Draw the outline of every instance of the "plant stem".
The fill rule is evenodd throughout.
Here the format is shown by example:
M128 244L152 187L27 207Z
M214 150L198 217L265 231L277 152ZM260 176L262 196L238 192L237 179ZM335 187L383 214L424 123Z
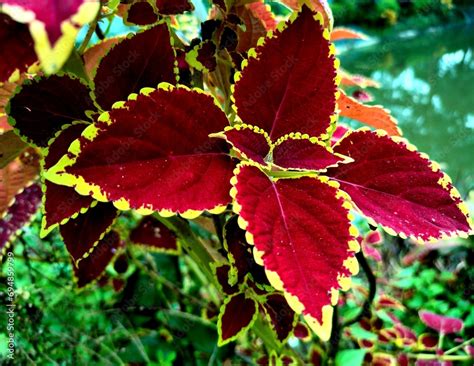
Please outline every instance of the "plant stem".
M461 361L470 360L472 356L468 355L444 355L430 354L418 353L420 354L413 353L409 353L406 355L410 358L414 358L420 360L429 360L450 361Z
M83 41L79 47L77 52L81 55L83 54L87 47L91 39L94 34L100 17L101 11L99 10L97 15L94 19L89 25L89 27L85 37Z
M332 327L331 336L329 342L329 347L328 356L329 360L334 360L338 351L339 347L340 337L341 333L341 329L342 329L339 323L338 305L334 306L332 322Z
M187 221L177 216L165 218L156 214L153 216L171 230L175 232L181 240L185 250L198 265L211 283L216 284L216 282L210 265L215 261L207 249L204 243L200 240L196 236L191 229Z
M376 278L371 269L362 251L356 253L356 257L359 263L367 278L369 285L369 294L363 305L361 312L354 318L343 323L342 328L349 326L358 322L363 318L371 315L371 311L372 303L375 297L376 293Z
M221 245L222 247L223 245L223 224L219 215L213 215L212 217L216 233L216 234Z
M455 352L463 347L468 345L474 341L474 338L472 338L468 340L448 350L444 353L444 355L448 355Z

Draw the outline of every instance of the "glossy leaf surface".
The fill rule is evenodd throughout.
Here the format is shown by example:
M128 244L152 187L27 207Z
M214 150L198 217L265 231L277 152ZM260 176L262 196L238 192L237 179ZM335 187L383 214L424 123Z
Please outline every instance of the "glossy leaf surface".
M263 261L271 283L278 290L285 290L291 306L296 312L308 315L326 326L327 316L323 316L323 306L330 306L332 292L341 288L342 279L350 276L354 259L352 249L358 249L355 243L343 195L337 189L318 178L305 177L297 179L287 179L273 180L264 175L258 168L247 166L240 166L234 186L234 192L236 209L245 223L247 231L256 248L263 253Z
M159 89L139 95L136 100L130 100L121 108L110 111L108 122L101 122L85 130L83 136L92 136L92 141L85 137L77 143L74 159L66 157L62 164L58 164L50 178L58 183L74 186L82 195L91 193L95 199L114 201L119 209L140 208L156 210L168 215L174 212L197 216L200 211L222 208L230 201L229 192L233 166L224 141L208 138L209 134L222 130L227 123L226 115L214 104L213 98L201 92L189 90L183 87L175 88L168 84ZM116 146L120 140L120 149Z
M66 125L78 120L87 120L86 111L95 109L93 102L89 95L90 91L88 87L77 79L66 75L62 76L55 75L48 77L38 78L34 80L27 80L12 98L7 106L7 113L9 117L9 121L25 140L40 147L46 147L55 134Z
M330 169L327 173L341 184L341 189L348 193L353 201L364 215L381 224L391 232L424 240L436 239L444 236L465 235L470 231L470 224L466 208L450 181L438 167L401 139L398 143L387 135L364 130L358 130L348 135L334 147L334 151L355 159L353 163Z
M69 253L76 263L88 256L94 251L96 246L110 228L117 216L117 211L112 204L106 203L100 203L90 208L85 212L76 217L71 219L65 224L60 227L60 232Z
M266 38L264 44L256 48L256 56L250 58L240 77L236 80L234 96L238 114L244 123L258 126L267 132L273 141L290 132L305 133L317 137L326 133L330 127L336 104L336 74L335 59L320 22L309 9L305 6L297 18L288 22L284 31L276 30L271 38Z
M171 44L169 31L166 24L160 24L122 40L109 51L100 62L94 78L95 93L98 104L105 110L109 110L116 101L125 101L130 93L138 93L144 87L155 87L161 82L176 83L175 69L175 55Z

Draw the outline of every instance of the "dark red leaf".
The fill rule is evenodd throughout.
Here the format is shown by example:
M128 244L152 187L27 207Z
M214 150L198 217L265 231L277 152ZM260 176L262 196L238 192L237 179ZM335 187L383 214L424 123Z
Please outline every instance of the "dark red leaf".
M253 299L246 297L244 293L240 293L226 298L219 314L217 327L218 327L219 340L218 342L220 346L228 343L234 340L248 329L253 323L258 313L257 303Z
M192 4L189 0L156 0L156 5L160 14L167 15L173 15L182 13L188 11L192 11L194 8Z
M249 243L254 242L255 248L263 254L263 260L270 282L277 290L284 291L291 307L298 313L304 313L314 330L325 340L329 336L331 327L332 311L331 303L336 303L338 289L348 287L350 275L358 270L352 252L360 248L354 237L356 233L349 220L349 205L344 194L332 186L325 177L305 177L297 179L270 179L256 167L243 165L239 166L231 193L235 198L234 208L242 218L241 224L245 226Z
M328 0L311 0L303 2L310 5L312 9L322 14L324 21L324 26L329 29L331 29L333 25L334 21L331 9L329 5ZM296 10L300 7L302 2L298 0L282 0L282 2L294 10Z
M251 160L262 165L267 165L266 158L270 151L270 146L271 142L266 132L259 128L248 125L242 124L226 128L223 132L212 135L212 137L223 137L244 159Z
M287 29L275 31L272 37L266 39L264 44L258 47L240 76L236 75L236 80L234 96L238 114L244 123L256 125L268 132L272 141L291 132L298 132L317 137L327 134L335 120L336 96L337 91L335 58L328 39L329 35L324 32L320 20L305 5L296 20L287 22Z
M419 344L425 349L432 350L436 349L437 345L438 345L439 337L431 334L426 333L419 336L418 339Z
M121 36L119 37L107 38L100 41L87 49L82 56L86 73L89 79L93 79L97 68L101 60L109 51L113 46L120 42L120 40L125 37Z
M134 243L152 250L154 250L171 254L179 254L180 248L176 235L158 220L150 216L147 216L142 219L136 228L131 231L130 236L130 240Z
M464 326L463 320L457 318L445 316L422 310L419 313L420 318L424 324L433 329L438 331L439 333L448 334L460 332Z
M57 185L45 180L44 185L42 235L43 236L60 223L64 223L72 216L88 208L92 204L93 200L91 197L78 195L73 188ZM43 164L43 169L47 170L59 161L62 156L66 154L71 143L81 135L87 124L74 124L69 126L57 136L49 146Z
M224 246L228 253L228 258L235 274L235 275L228 280L233 284L241 281L244 277L252 269L253 259L249 250L249 246L246 241L245 236L245 231L238 226L238 216L234 216L228 220L224 227Z
M139 25L147 25L155 23L158 21L158 16L155 12L152 5L146 0L141 0L143 1L138 1L130 5L125 19L126 23L129 23Z
M289 307L287 302L284 296L279 294L272 294L267 297L264 304L265 311L269 317L272 329L276 332L277 338L280 342L284 342L291 334L295 325L297 317L295 312Z
M229 281L230 277L231 269L230 265L226 264L222 264L214 266L213 265L213 270L217 280L218 285L219 284L221 292L228 295L236 293L238 290L238 286L232 285L230 285Z
M15 199L8 209L4 217L0 219L0 260L17 232L19 230L28 223L37 211L40 204L42 195L41 188L38 184L33 184L26 188L15 196Z
M5 14L0 14L0 44L2 45L0 49L0 59L2 60L0 64L0 83L7 81L12 74L17 70L20 72L26 71L28 67L34 63L37 59L34 49L34 45L27 26L16 22L7 15Z
M44 185L43 220L42 225L42 232L41 236L44 236L57 226L60 224L64 224L72 217L85 210L90 207L93 201L92 197L79 195L73 188L54 184L54 183L45 180Z
M100 241L104 236L109 231L117 216L117 211L110 203L98 203L97 205L90 208L85 212L75 218L71 218L68 222L60 227L60 232L69 253L76 264L80 264L82 260L94 253Z
M326 146L318 140L312 140L303 138L291 137L291 135L286 138L278 141L273 150L273 163L277 166L286 169L309 171L319 171L324 170L329 167L333 167L343 163L347 163L353 160L340 155L334 154L331 148Z
M295 327L294 329L294 333L295 337L296 337L303 340L308 340L306 339L310 338L310 332L306 325L303 323L299 322Z
M422 240L438 239L446 236L465 235L471 230L467 209L447 176L433 163L407 143L400 139L395 140L386 135L361 129L350 134L334 147L334 151L353 158L355 162L340 167L329 169L328 174L341 184L341 188L349 194L354 202L364 215L381 224L393 235L409 236Z
M187 63L198 70L207 72L211 72L215 70L217 66L216 51L216 46L211 40L207 40L197 45L186 55L186 59Z
M70 152L64 161L48 171L48 179L60 184L74 186L79 193L92 196L99 201L113 201L119 209L141 209L159 211L163 215L179 213L188 217L196 217L202 210L222 211L230 201L229 193L233 167L225 142L208 138L209 134L223 129L227 123L226 115L214 104L213 98L201 92L190 90L184 87L174 88L168 83L155 90L148 90L124 104L124 108L117 108L103 115L101 119L110 117L109 121L99 123L86 129L76 151Z
M110 110L113 104L118 101L124 101L132 93L138 93L143 87L155 87L161 82L168 82L174 84L176 80L175 65L175 54L171 44L169 31L167 24L160 24L122 40L112 48L101 61L95 75L94 80L96 100L103 110Z
M87 120L85 112L89 110L95 110L93 102L89 95L90 91L88 87L79 80L68 75L62 76L55 75L45 78L38 78L34 80L26 80L10 101L6 108L10 123L28 142L40 147L46 147L55 134L66 125L78 120Z
M119 234L115 231L110 231L99 242L96 246L94 251L88 256L79 262L77 266L73 266L75 279L78 287L81 288L100 278L103 274L107 266L114 257L117 252L123 244L120 239Z

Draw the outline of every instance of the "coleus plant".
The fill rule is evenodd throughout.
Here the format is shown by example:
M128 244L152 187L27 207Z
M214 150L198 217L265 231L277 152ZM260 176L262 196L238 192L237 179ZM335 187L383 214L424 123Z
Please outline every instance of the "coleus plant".
M218 321L221 344L225 344L253 325L259 311L265 313L282 343L298 325L296 315L301 313L309 326L324 340L329 340L339 290L349 290L352 276L359 271L355 255L360 249L353 211L360 211L372 225L380 225L390 234L425 241L454 236L468 236L472 223L460 195L438 165L399 136L400 130L384 108L366 106L347 96L338 84L370 86L370 80L341 73L332 40L361 37L344 30L331 34L331 19L314 0L296 10L289 20L277 24L267 7L216 0L214 23L208 23L202 44L187 44L176 35L166 15L188 10L188 2L149 1L136 1L126 9L128 22L147 25L135 34L106 43L90 77L55 71L65 60L51 66L38 48L43 43L34 39L43 72L55 75L28 77L10 98L6 110L11 126L24 141L41 151L41 180L43 191L43 236L58 226L72 259L77 283L81 288L97 279L127 241L155 249L177 253L181 244L226 296ZM201 215L212 215L227 223L223 237L228 259L213 255L179 218L192 221ZM263 38L247 38L245 44L232 42L243 31L235 17L238 6L271 30ZM118 215L125 210L151 216L129 237L113 229ZM53 19L51 28L38 7L23 0L21 6L37 16L29 24L32 31L42 23L53 43L60 36ZM364 128L356 130L337 124L339 114L362 120L379 130ZM4 71L6 75L17 69L23 71L32 61L29 55ZM19 10L15 1L6 1L3 9L15 19L11 9ZM231 316L235 309L247 309L239 320ZM73 11L62 15L68 19L85 1L78 1Z

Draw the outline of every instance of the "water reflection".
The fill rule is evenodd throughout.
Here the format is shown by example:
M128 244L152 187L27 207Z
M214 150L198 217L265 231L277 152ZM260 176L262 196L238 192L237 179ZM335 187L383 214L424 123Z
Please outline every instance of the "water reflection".
M428 32L413 39L400 39L387 41L374 46L349 50L341 55L342 63L350 72L364 74L380 82L383 87L379 90L371 90L375 97L375 101L392 110L395 117L399 120L405 136L421 150L428 153L433 159L441 163L459 187L463 194L474 188L474 54L474 28L464 27L432 32Z

